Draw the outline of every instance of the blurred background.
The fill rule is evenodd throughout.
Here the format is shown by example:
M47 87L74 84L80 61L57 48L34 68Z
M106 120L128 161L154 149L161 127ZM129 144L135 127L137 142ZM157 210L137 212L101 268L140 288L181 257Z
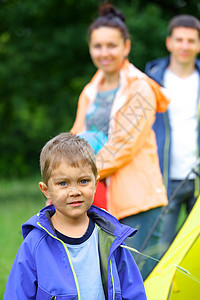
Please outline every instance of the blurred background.
M44 144L52 137L61 132L70 130L74 120L79 95L82 89L91 78L95 71L88 52L88 41L87 30L92 20L97 17L99 1L95 0L0 0L0 213L0 299L2 299L8 274L19 246L22 241L21 225L46 204L37 185L40 179L39 162L40 151ZM167 34L167 27L169 19L175 15L185 13L194 15L200 18L200 1L172 0L153 1L145 0L117 0L111 2L124 12L131 36L132 48L129 58L132 63L143 71L147 61L167 54L165 47L165 38Z
M83 87L91 78L95 71L88 52L88 39L87 32L89 24L97 16L99 0L83 0L79 1L71 0L0 0L0 178L22 178L39 173L39 157L40 149L48 139L59 133L70 129L74 121L78 97ZM167 54L164 43L167 32L167 25L170 18L176 14L187 13L200 17L200 1L172 0L159 1L132 0L110 1L125 13L132 40L132 50L128 59L143 71L146 62L150 60Z

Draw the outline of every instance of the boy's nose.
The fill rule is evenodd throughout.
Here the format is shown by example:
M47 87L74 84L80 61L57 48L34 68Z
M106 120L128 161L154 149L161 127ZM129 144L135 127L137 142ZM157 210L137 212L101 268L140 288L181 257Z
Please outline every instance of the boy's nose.
M72 196L76 196L81 194L79 190L75 187L71 187L69 190L69 196L71 197Z

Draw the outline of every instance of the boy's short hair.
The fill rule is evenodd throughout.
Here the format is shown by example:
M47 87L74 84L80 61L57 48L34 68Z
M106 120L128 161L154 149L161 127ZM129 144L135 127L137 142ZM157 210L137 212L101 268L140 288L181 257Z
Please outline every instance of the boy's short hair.
M47 184L53 170L58 167L61 162L65 161L73 167L80 167L80 165L90 165L96 179L97 176L97 169L94 151L87 141L80 137L76 135L66 132L67 133L62 133L49 140L42 149L40 156L40 166L42 178L44 183Z
M171 35L174 28L181 27L192 28L197 30L200 37L200 23L199 19L191 15L185 14L181 14L183 15L178 15L172 18L169 23L168 30L169 35Z

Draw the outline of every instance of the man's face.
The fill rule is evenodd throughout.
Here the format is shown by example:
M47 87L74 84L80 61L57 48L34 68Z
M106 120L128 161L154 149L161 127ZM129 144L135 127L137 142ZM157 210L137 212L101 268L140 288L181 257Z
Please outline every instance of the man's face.
M175 63L183 65L187 65L194 64L195 59L198 54L200 50L200 40L198 30L193 28L179 27L173 29L171 36L167 37L166 41L166 45L168 50L171 54L171 60Z

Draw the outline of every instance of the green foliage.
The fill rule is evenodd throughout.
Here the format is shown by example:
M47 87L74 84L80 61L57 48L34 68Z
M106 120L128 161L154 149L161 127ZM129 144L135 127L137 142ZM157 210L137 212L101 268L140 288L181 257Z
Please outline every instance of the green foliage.
M150 60L158 57L167 55L167 53L164 42L167 34L167 22L162 16L162 11L160 7L156 5L152 4L148 4L144 10L137 10L133 7L127 8L122 9L126 15L127 19L127 25L130 31L131 38L132 42L132 50L130 54L130 61L134 63L137 67L143 71L145 66L146 62Z
M88 52L86 38L88 20L95 3L91 1L85 2L85 14L82 14L82 3L71 1L50 1L36 0L1 2L0 13L0 79L1 93L0 116L1 137L0 176L13 176L26 175L37 169L40 149L49 138L62 131L69 130L72 125L75 115L77 100L80 92L87 80L88 66Z
M0 177L26 176L33 172L37 172L39 168L38 163L40 149L49 138L60 132L69 130L74 122L78 97L83 87L90 79L95 71L89 56L87 41L87 32L89 24L97 15L99 1L93 0L76 1L72 0L0 0L0 116L0 127L1 131L0 144ZM166 51L164 42L168 20L175 13L181 13L185 11L199 13L198 1L192 1L192 4L187 1L145 1L128 0L124 1L113 1L118 8L122 9L126 17L132 40L132 50L130 54L130 60L143 71L146 62L153 58L166 55Z

